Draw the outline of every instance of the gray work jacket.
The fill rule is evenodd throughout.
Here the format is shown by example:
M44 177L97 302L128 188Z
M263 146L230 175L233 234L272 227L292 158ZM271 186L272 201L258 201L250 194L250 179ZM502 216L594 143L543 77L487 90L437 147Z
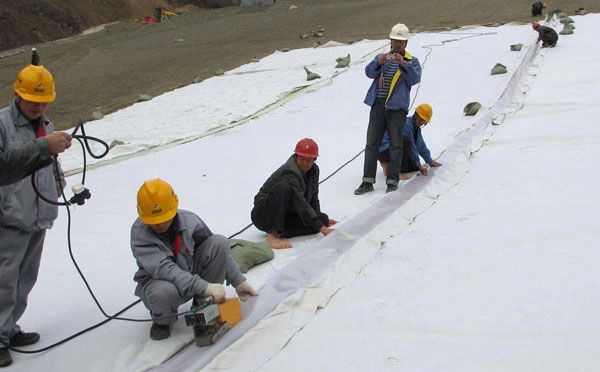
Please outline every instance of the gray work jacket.
M43 137L38 139L26 142L22 148L5 151L0 151L0 186L8 185L16 182L30 175L40 169L52 163L52 155L49 149L48 143Z
M208 285L207 281L192 273L194 266L194 253L206 239L213 235L204 222L193 212L179 209L175 217L178 234L182 236L181 248L177 258L177 262L173 262L173 242L165 242L147 225L137 218L131 229L131 248L139 269L134 276L134 280L139 283L134 294L139 296L141 287L150 279L163 280L173 283L182 297L189 298L203 295ZM228 283L236 287L243 282L245 278L234 259L228 254L226 272L226 279Z
M31 183L31 179L28 177L14 183L0 187L0 225L12 227L27 231L33 231L51 228L58 214L58 207L45 202L36 195ZM11 105L0 110L0 151L8 151L22 148L29 142L36 139L36 135L32 123L20 113L15 100ZM60 178L63 188L65 184L63 173L59 164L55 172L54 162L36 172L34 176L37 188L42 195L51 200L57 200L57 183ZM54 133L54 126L44 114L40 120L47 134Z

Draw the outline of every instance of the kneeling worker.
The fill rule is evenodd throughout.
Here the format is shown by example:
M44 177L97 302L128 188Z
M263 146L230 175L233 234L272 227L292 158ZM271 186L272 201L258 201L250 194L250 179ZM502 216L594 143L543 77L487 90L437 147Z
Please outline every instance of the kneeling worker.
M537 21L531 25L533 29L538 32L538 37L537 42L542 41L542 48L552 47L552 48L556 46L559 37L557 33L553 28L546 26L541 26Z
M297 143L294 154L278 169L268 178L255 197L251 217L252 221L257 228L268 233L267 241L271 247L276 249L291 248L291 244L281 239L283 237L291 238L291 237L321 233L326 236L334 230L329 227L337 222L320 211L319 192L319 168L315 163L318 153L318 145L312 139L304 138Z
M243 301L248 295L258 295L246 280L236 262L230 254L229 240L221 235L214 235L202 220L194 213L184 210L178 209L178 198L169 184L161 179L154 179L143 184L137 194L137 208L139 217L131 228L131 248L139 269L133 277L138 284L135 293L149 310L154 322L150 330L150 336L154 341L170 337L170 326L176 322L178 307L192 298L210 296L218 303L223 301L225 297L224 279L235 288Z
M398 179L409 179L403 173L419 171L422 175L427 176L428 172L427 168L421 165L419 155L432 167L438 167L443 165L432 159L429 151L422 136L421 129L430 122L432 115L432 107L428 104L421 104L415 110L415 114L407 119L403 131L403 152L401 166L401 173ZM389 159L389 138L386 131L384 135L379 151L379 161L387 178Z

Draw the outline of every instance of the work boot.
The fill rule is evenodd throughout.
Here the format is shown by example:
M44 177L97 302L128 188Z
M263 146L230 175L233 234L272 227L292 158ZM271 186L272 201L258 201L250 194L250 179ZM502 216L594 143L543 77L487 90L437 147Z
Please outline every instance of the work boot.
M371 192L374 190L373 185L372 183L366 182L362 182L361 184L354 192L355 195L362 195L366 193Z
M20 331L12 336L10 339L10 346L17 347L21 346L25 346L37 343L39 341L40 337L39 333L31 332L27 333Z
M386 193L389 193L397 190L398 188L398 186L393 184L388 184L386 189Z
M7 347L4 347L0 348L0 367L4 367L8 366L13 363L12 362L12 358L10 354L9 350Z
M168 338L170 335L170 326L166 325L160 325L156 323L153 323L151 328L150 331L150 336L152 340L162 340Z

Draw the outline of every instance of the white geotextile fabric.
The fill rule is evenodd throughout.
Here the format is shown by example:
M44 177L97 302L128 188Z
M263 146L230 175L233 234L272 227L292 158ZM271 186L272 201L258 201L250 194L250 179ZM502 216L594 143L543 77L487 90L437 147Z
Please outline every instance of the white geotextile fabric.
M260 289L260 296L252 298L242 305L244 319L227 333L218 343L210 347L201 348L191 345L169 360L151 371L237 370L242 371L253 370L265 363L282 349L294 334L306 324L320 307L324 307L333 294L341 288L356 279L361 270L377 252L382 242L404 230L417 216L432 205L438 196L456 184L469 167L470 154L479 149L490 132L492 119L510 109L511 104L517 103L525 92L522 88L523 80L538 49L537 44L532 44L502 95L489 111L480 116L472 128L458 137L446 150L439 159L444 167L430 169L430 177L415 177L401 185L398 192L387 195L336 229L335 233L321 240L281 270ZM353 254L345 254L350 249Z

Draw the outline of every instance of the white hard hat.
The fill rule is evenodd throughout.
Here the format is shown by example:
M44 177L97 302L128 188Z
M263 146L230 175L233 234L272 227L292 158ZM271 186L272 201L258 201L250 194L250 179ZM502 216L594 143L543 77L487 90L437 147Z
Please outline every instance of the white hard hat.
M408 40L409 33L409 29L408 28L405 24L400 23L393 26L393 27L389 35L390 39L399 40Z

